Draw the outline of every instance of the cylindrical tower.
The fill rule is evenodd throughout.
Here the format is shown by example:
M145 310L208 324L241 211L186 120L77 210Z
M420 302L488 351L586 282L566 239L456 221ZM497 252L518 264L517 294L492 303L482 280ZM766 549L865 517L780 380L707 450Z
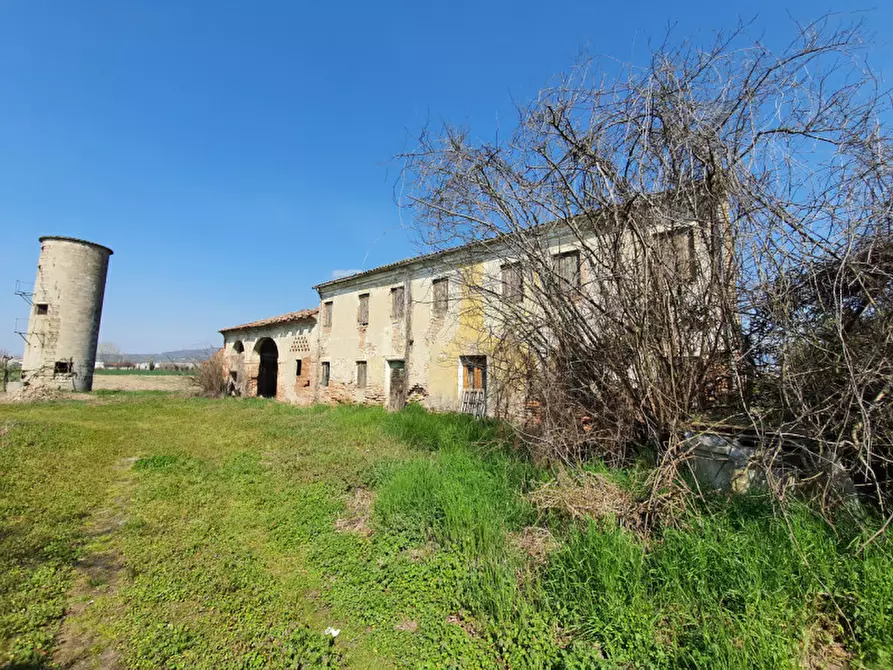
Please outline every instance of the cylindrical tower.
M80 239L54 236L40 237L41 248L22 370L22 382L29 387L46 387L89 392L92 387L101 315L109 258L113 251L107 247Z

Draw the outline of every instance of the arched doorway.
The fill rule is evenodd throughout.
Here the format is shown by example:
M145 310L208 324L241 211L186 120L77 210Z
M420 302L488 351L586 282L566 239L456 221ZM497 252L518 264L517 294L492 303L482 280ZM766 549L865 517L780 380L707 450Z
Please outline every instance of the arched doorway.
M257 349L260 359L257 381L257 395L260 397L275 397L277 389L278 369L278 349L274 341L269 338L264 338L258 342Z
M241 340L234 342L229 359L229 374L227 379L226 394L232 396L239 396L243 394L244 376L244 365L243 360L244 346Z

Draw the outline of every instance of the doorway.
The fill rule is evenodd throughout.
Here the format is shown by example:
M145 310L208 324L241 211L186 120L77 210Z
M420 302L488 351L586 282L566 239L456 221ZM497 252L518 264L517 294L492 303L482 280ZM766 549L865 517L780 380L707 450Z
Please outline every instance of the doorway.
M461 356L460 360L462 389L461 412L473 415L480 418L486 416L487 410L487 398L486 394L487 384L487 362L485 356Z
M406 391L405 364L403 360L388 361L389 369L389 398L388 409L394 411L402 409L405 405Z
M260 357L260 361L257 380L257 393L258 397L272 398L276 396L278 379L278 349L274 341L269 338L265 338L260 341L257 349Z

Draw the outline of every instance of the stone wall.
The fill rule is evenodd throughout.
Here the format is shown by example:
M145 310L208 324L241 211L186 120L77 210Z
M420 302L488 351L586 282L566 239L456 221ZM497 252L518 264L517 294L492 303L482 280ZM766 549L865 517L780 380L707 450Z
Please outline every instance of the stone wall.
M34 288L22 369L22 381L25 386L58 388L64 390L91 391L109 258L113 251L106 247L82 240L58 237L41 237L41 251Z
M315 353L317 340L315 319L309 318L294 322L224 332L225 374L229 380L231 373L235 373L232 386L234 394L247 397L257 396L257 380L260 363L259 349L264 339L272 339L278 351L278 366L276 398L293 404L306 405L314 403L314 380L318 372ZM301 361L301 373L297 374L297 361ZM242 352L237 351L237 343L244 347Z

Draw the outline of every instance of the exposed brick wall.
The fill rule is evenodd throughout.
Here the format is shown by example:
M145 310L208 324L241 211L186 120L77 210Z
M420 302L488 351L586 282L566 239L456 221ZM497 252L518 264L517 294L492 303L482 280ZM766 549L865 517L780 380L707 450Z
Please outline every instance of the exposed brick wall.
M292 375L283 379L281 373L278 385L280 390L277 394L277 396L290 399L290 401L300 405L309 405L314 403L313 380L317 372L313 357L308 354L302 358L301 371L300 375ZM292 387L292 393L286 393L285 390L290 383ZM292 361L292 365L296 364Z
M347 404L345 403L372 405L381 405L386 404L387 397L383 387L375 385L370 385L363 389L359 389L352 383L339 383L332 380L327 387L319 386L319 400L324 403L331 404Z

